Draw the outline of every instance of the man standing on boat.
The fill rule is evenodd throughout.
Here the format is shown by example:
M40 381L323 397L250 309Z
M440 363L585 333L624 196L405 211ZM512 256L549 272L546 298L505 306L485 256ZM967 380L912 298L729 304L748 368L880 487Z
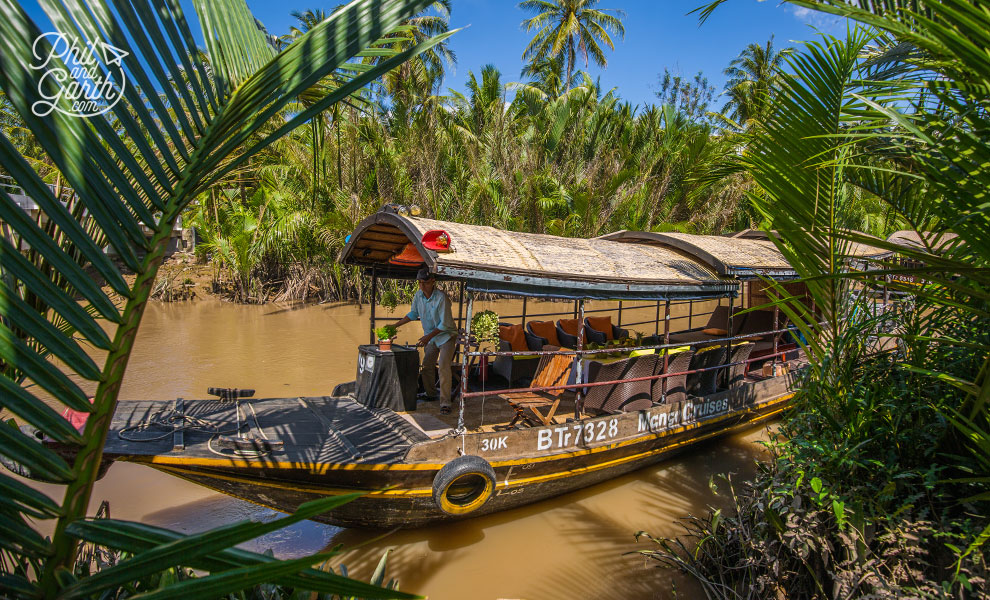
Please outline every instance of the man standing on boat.
M410 312L394 324L399 327L411 321L420 320L423 327L424 334L416 345L425 347L421 373L426 394L434 398L438 396L433 371L439 362L439 384L440 413L450 413L451 399L452 361L456 343L456 330L451 310L451 302L445 292L436 288L435 276L423 265L416 274L419 287L413 298Z

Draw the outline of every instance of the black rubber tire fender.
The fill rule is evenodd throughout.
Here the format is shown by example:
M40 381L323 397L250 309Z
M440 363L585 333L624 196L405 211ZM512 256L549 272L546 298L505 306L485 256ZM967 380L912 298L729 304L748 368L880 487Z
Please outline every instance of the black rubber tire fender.
M487 503L494 494L496 483L494 470L485 458L474 455L458 456L446 464L437 474L433 483L433 499L438 508L444 513L456 516L468 514L479 509Z

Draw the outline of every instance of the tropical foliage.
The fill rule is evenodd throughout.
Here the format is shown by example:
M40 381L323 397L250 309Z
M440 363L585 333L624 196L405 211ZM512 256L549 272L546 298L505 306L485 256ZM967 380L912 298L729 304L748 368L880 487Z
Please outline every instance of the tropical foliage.
M521 9L537 14L523 22L526 31L537 31L521 58L535 61L542 61L563 56L567 58L566 81L570 81L574 73L579 52L587 67L590 56L599 67L606 67L607 61L603 45L614 51L614 43L610 35L624 36L625 30L621 20L625 15L622 10L596 8L601 0L524 0L518 4Z
M52 168L74 192L68 200L48 186L6 133L0 136L0 162L22 192L38 203L45 218L31 218L14 203L6 187L0 195L0 217L7 233L0 242L0 371L1 407L41 434L60 451L7 423L0 425L0 455L34 476L66 486L60 502L7 475L0 475L0 593L5 597L113 597L119 589L174 566L200 569L209 575L139 595L143 597L216 597L266 581L297 589L371 597L409 597L309 567L327 559L333 552L283 562L230 547L278 527L328 511L349 498L330 498L303 505L296 514L272 523L243 523L188 537L133 523L85 518L93 486L101 465L102 450L131 348L173 225L186 207L219 182L228 181L283 137L445 37L434 37L400 51L390 46L406 28L401 23L426 7L427 0L355 1L318 24L279 53L241 0L195 1L207 48L201 53L177 1L116 3L113 9L103 1L41 2L49 19L63 34L92 44L106 43L121 50L126 79L121 99L100 115L78 118L52 78L39 79L30 68L32 49L48 55L49 42L16 1L0 2L0 87L20 122L13 124L44 152L34 159ZM80 540L128 552L129 558L90 576L76 568ZM78 432L50 404L89 414L84 430ZM301 108L286 110L317 83L322 94ZM59 108L42 118L31 107L45 96ZM239 241L229 245L231 260L247 260ZM234 213L242 229L229 234L236 238L251 227L249 217ZM98 275L121 301L117 304L93 279ZM102 248L109 246L121 262L112 262ZM35 521L55 531L45 538ZM123 267L135 275L131 283L124 278ZM50 67L66 68L56 57ZM82 386L96 390L89 398Z
M990 422L987 402L990 397L990 220L987 210L990 66L984 49L990 46L990 11L970 0L862 2L800 0L793 3L860 21L843 40L826 36L788 57L779 92L735 165L753 177L752 203L781 236L779 247L807 282L810 298L794 298L779 290L777 302L802 334L811 363L799 394L798 408L785 420L771 448L775 456L754 483L732 493L736 511L688 522L698 548L665 539L651 556L694 574L711 597L988 597L986 546L990 533ZM852 232L849 208L864 191L883 203L896 220L918 233L919 249L907 249ZM893 252L895 258L871 261L867 269L848 258L853 243L868 243ZM896 302L880 302L892 290Z
M756 215L740 205L747 182L743 177L706 181L701 178L738 148L739 138L723 135L676 97L668 103L636 108L580 71L568 90L559 61L533 65L533 80L512 83L492 65L468 73L465 89L438 94L437 81L403 80L392 94L383 85L366 98L361 110L344 108L323 123L299 129L254 158L251 164L201 197L195 210L195 225L206 241L198 250L213 261L227 295L243 301L302 298L302 290L312 289L311 300L361 299L366 286L357 273L336 263L346 235L383 204L418 205L432 218L568 236L592 236L620 229L674 228L704 233L751 226ZM243 261L236 256L237 239L244 241Z
M751 44L725 69L724 74L729 78L726 87L727 100L721 111L728 121L737 128L743 129L766 120L768 108L772 105L772 95L776 92L781 67L784 57L789 53L790 49L776 50L772 38L764 44Z

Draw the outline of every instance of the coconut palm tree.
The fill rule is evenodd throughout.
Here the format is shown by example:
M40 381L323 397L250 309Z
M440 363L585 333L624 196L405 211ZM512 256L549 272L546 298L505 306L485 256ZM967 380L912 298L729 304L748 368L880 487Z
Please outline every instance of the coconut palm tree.
M579 53L588 67L589 57L600 67L606 67L607 61L602 45L614 51L614 45L611 35L618 35L622 40L625 31L622 21L626 14L616 9L596 9L600 0L524 0L518 4L523 10L538 13L522 23L527 31L538 30L524 52L522 58L539 61L565 54L567 63L566 81L571 82Z
M728 77L725 93L729 98L722 109L722 114L733 120L740 128L747 129L755 122L760 122L766 117L776 85L779 80L780 68L791 49L776 50L772 37L764 44L751 43L730 64L722 73Z
M528 86L541 93L543 98L555 98L573 86L575 82L571 80L566 80L564 71L566 64L562 57L560 55L543 59L534 60L524 65L520 75L531 80Z
M62 204L5 135L0 133L0 163L47 216L46 225L27 217L4 191L0 191L0 218L17 236L16 244L0 238L0 396L4 409L70 451L60 454L9 424L0 425L0 458L65 488L61 503L13 478L0 474L0 597L114 597L120 589L174 566L204 570L208 576L179 581L169 597L221 597L266 580L296 588L363 597L397 594L310 568L332 552L284 562L229 548L271 530L332 509L341 498L319 499L276 524L247 523L186 538L172 532L119 521L85 519L130 352L175 222L185 207L281 138L393 68L447 37L443 35L389 56L374 67L355 69L330 94L301 111L285 111L299 94L328 75L382 49L368 47L429 4L428 0L357 0L320 23L279 53L242 0L193 1L204 35L208 60L204 62L178 2L107 3L103 0L43 2L47 19L77 43L121 50L115 60L95 61L94 74L118 68L119 96L102 114L79 118L55 82L32 69L32 48L52 53L46 37L17 1L0 0L0 88L75 195L74 203ZM128 557L95 575L80 577L73 573L80 540L119 549ZM41 399L41 393L89 417L80 432ZM129 281L103 251L108 245L135 277ZM58 109L41 118L32 107L46 99ZM90 274L98 274L119 300L99 286ZM69 71L56 57L47 68ZM21 241L31 247L30 257L20 251ZM96 390L90 399L82 386Z

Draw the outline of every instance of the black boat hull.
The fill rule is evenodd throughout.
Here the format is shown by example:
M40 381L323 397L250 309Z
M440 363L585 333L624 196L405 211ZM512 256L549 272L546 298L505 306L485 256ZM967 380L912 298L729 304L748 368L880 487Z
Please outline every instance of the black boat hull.
M177 456L119 456L123 460L138 462L229 495L288 513L304 502L332 495L360 493L355 500L313 520L346 527L381 528L413 527L500 512L584 488L661 461L698 444L775 417L790 404L793 375L755 383L738 392L732 391L639 412L610 415L547 427L471 434L415 443L402 460L374 463L294 463L272 459L255 461ZM434 483L441 468L462 453L484 457L494 470L496 484L489 500L467 514L454 515L444 512L434 500Z

